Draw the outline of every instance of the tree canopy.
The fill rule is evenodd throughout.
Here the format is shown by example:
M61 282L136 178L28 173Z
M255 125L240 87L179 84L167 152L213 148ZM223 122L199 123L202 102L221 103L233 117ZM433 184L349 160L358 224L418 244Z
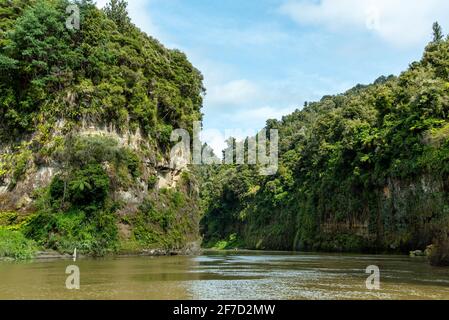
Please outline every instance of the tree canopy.
M306 103L304 107L279 121L270 119L266 128L279 130L280 165L277 175L269 177L260 177L256 167L234 165L218 167L208 176L210 181L204 185L205 215L202 225L206 240L210 245L237 235L233 245L261 249L299 249L361 251L407 250L427 247L439 233L449 230L448 220L449 136L449 40L444 40L440 26L434 25L434 40L427 46L421 61L412 63L409 68L399 76L380 77L372 85L359 85L342 94L324 97L318 102Z
M64 0L10 0L0 4L1 25L0 42L0 116L3 120L0 126L0 137L3 142L34 131L39 123L64 119L68 125L76 127L82 120L113 125L119 130L141 130L162 144L167 142L166 132L172 127L191 128L194 120L202 119L201 109L204 90L201 73L193 67L181 51L165 49L158 41L147 35L131 24L126 9L126 1L112 0L103 11L96 8L92 1L86 0L73 2L80 7L80 30L70 30L64 25L68 15L65 10L71 2Z

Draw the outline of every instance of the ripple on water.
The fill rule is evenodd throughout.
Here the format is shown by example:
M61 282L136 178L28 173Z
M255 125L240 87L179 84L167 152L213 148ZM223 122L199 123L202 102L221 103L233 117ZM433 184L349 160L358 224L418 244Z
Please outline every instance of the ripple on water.
M322 299L449 299L449 269L432 268L425 261L393 256L370 256L317 254L245 253L231 253L207 254L197 257L136 257L113 259L89 260L81 260L77 262L81 270L81 290L77 292L68 292L65 288L65 268L70 261L56 261L25 263L0 263L0 299L193 299ZM365 282L368 276L365 272L366 266L375 264L381 268L381 291L368 291Z

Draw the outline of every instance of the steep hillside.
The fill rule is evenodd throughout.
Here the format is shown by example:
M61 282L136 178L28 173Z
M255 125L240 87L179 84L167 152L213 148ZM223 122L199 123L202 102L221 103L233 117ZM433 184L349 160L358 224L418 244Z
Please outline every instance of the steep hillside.
M266 249L338 251L399 252L425 248L432 243L436 245L433 251L433 263L449 263L449 252L447 243L449 228L449 40L442 39L439 26L435 25L435 39L427 46L422 60L411 64L408 70L397 77L381 77L373 84L366 86L359 85L343 94L323 97L321 101L307 104L303 108L279 121L268 120L267 129L279 129L281 160L277 176L261 177L254 168L243 166L224 166L209 175L210 183L205 185L202 191L207 211L202 223L205 239L210 246L235 247Z
M192 128L192 121L201 120L202 97L204 92L201 75L180 51L167 49L158 42L135 27L127 16L125 1L112 1L102 12L90 0L76 1L80 12L80 28L67 28L66 21L71 14L65 11L72 2L64 0L8 0L0 3L0 180L0 230L15 237L19 231L33 241L34 246L55 249L61 252L72 252L75 248L84 253L102 254L120 251L135 251L154 248L181 249L198 240L198 193L196 184L187 167L174 170L169 168L170 135L173 128Z

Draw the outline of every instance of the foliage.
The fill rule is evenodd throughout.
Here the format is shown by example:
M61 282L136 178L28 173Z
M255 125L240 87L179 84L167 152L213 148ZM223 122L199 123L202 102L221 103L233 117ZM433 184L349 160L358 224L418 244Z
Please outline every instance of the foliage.
M433 40L434 42L438 42L443 40L444 36L442 28L438 22L435 22L433 25Z
M0 141L14 141L35 130L39 123L50 123L64 118L67 131L84 121L112 125L119 130L140 130L149 135L164 148L165 140L159 141L159 129L168 126L190 128L193 121L200 119L203 95L202 75L188 61L185 55L179 51L166 49L156 40L143 33L129 22L125 1L111 1L102 13L90 0L76 1L80 9L81 21L81 30L68 30L64 24L67 18L66 7L70 2L66 0L10 0L0 4L0 14L2 19L0 42L0 117L4 120L0 125Z
M8 230L0 226L0 258L12 258L18 260L22 260L31 259L34 255L36 251L36 247L33 241L27 239L21 232Z
M437 238L435 228L448 214L448 177L449 143L447 131L449 124L449 40L444 40L439 25L434 25L435 39L427 46L421 61L412 63L409 69L398 76L381 77L370 85L358 85L343 94L323 97L320 101L306 104L303 108L280 120L267 120L267 129L279 129L279 170L275 176L259 177L257 168L244 165L230 165L218 167L210 172L203 171L203 186L201 191L205 213L201 224L206 243L215 243L234 234L249 248L340 251L405 251L423 249Z
M116 200L120 193L143 193L142 185L148 184L150 190L147 196L155 206L152 210L145 202L137 214L130 209L128 223L133 225L133 240L143 247L154 245L178 249L190 241L196 240L198 232L198 218L195 195L186 200L185 195L189 192L183 181L179 190L156 192L155 187L159 178L143 163L150 162L154 165L164 157L171 144L170 135L173 128L193 128L192 123L202 118L201 110L204 92L202 75L188 60L184 53L166 48L155 39L140 31L129 19L126 0L111 0L102 11L90 0L8 0L0 2L0 126L0 184L8 186L8 195L25 192L29 176L38 174L41 168L50 168L56 172L49 185L37 190L31 195L36 213L27 219L15 214L0 216L0 223L10 230L19 230L43 247L69 253L76 247L81 253L101 255L119 251L122 236L119 231L121 211L128 210L128 204ZM80 10L80 30L70 30L66 26L68 4L77 4ZM91 127L100 128L103 134L86 133ZM137 143L131 143L130 137L141 137ZM15 223L7 224L3 219L16 219Z
M25 229L24 228L33 216L31 215L26 215L15 212L7 211L9 212L0 212L0 228L11 231L22 231Z
M68 196L72 203L79 206L93 205L103 206L109 193L109 185L110 187L109 178L104 169L99 165L90 165L85 168L75 172L71 180L68 185Z
M198 232L198 219L194 213L198 210L195 206L196 198L187 199L184 193L176 190L162 189L155 195L146 199L141 206L137 215L136 215L129 220L133 230L132 240L136 241L140 247L150 247L169 249L180 249L190 241L196 240Z
M105 211L97 211L95 215L87 214L80 210L74 209L66 212L52 213L41 212L32 218L25 229L25 235L29 238L35 239L41 246L55 250L62 253L72 253L75 248L82 254L90 254L98 256L102 256L116 251L118 247L118 232L116 224L116 215Z
M121 31L125 31L131 26L131 22L127 10L127 2L122 0L112 0L105 6L104 11L108 18L114 21Z
M224 250L235 249L239 247L239 242L237 238L237 234L234 233L234 234L229 235L228 239L219 241L213 245L212 244L212 249L220 250Z
M69 139L70 143L61 152L61 157L65 159L62 173L55 176L48 187L40 192L40 196L38 200L39 212L30 220L25 229L25 233L28 237L37 241L44 247L54 249L60 252L71 253L76 247L80 253L102 255L115 252L118 247L117 208L110 198L111 192L111 178L103 166L110 161L114 162L119 166L122 159L123 150L126 150L124 159L126 160L131 151L119 148L114 140L92 137L83 137L78 139Z

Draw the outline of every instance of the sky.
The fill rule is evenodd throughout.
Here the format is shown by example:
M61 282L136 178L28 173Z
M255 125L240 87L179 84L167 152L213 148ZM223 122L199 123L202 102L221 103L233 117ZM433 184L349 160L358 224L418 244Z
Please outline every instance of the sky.
M420 59L425 46L431 39L433 21L438 21L449 33L449 1L445 0L129 0L129 11L132 21L142 30L161 41L166 47L179 49L186 53L189 59L204 75L207 92L204 103L203 139L218 153L224 146L225 134L241 138L264 127L267 119L278 119L302 107L306 101L317 101L324 95L341 93L360 83L365 84L371 83L381 75L399 74L412 62ZM107 0L97 0L97 6L102 7Z

